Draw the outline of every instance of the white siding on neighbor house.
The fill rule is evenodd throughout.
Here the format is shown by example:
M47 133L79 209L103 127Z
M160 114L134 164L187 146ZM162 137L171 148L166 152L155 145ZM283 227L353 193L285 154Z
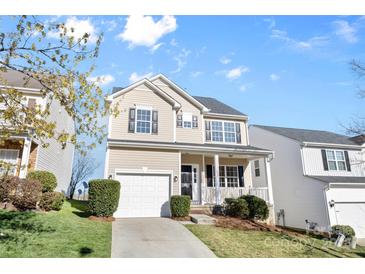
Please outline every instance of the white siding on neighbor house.
M256 176L255 173L255 163L254 165L255 160L252 160L250 164L251 168L252 178L252 187L267 187L267 178L265 168L265 162L264 158L258 160L259 164L260 174L260 176Z
M109 152L108 159L107 158L108 164L107 177L110 175L115 176L115 171L119 169L131 169L135 170L148 172L149 171L173 171L173 176L179 176L180 167L179 162L179 152L171 150L161 150L129 148L115 148L111 147L113 148L108 148ZM179 194L179 183L173 181L173 189L172 194Z
M329 223L324 192L325 183L315 180L303 176L302 160L299 143L287 138L253 126L249 130L250 141L251 145L268 149L273 150L275 154L275 158L271 162L271 168L273 192L275 207L276 224L283 225L282 219L277 220L277 214L281 208L285 213L285 226L305 229L306 225L305 220L318 223L321 228L328 227ZM256 186L256 180L253 176L253 185Z
M130 140L157 141L164 142L173 142L173 126L175 126L173 119L173 110L171 104L157 94L148 87L144 85L140 85L132 90L114 99L113 104L118 104L118 108L120 112L117 117L110 116L111 130L109 138L113 139ZM158 134L140 133L128 133L129 113L129 108L134 108L137 106L146 106L158 111Z
M176 128L176 141L186 143L204 143L202 131L204 129L203 120L201 112L198 107L194 105L189 101L179 94L165 83L158 79L152 82L156 85L171 97L181 104L181 108L177 114L179 115L185 113L190 113L198 117L198 128ZM174 126L176 127L176 121Z
M344 149L334 149L337 150L347 150L348 152L350 162L351 166L351 171L339 171L327 170L329 171L324 170L322 157L321 152L321 148L313 147L303 147L302 150L304 161L304 169L306 175L329 176L365 176L365 168L364 163L362 159L363 155L360 151Z
M48 140L49 145L47 148L43 148L40 144L38 147L38 151L35 170L44 170L49 171L54 173L57 179L57 186L56 190L62 192L67 193L68 188L70 181L72 170L73 159L74 153L74 145L68 143L65 149L62 149L60 143L53 139ZM48 118L51 121L56 121L56 130L59 132L63 130L71 134L75 133L74 132L74 123L71 117L69 117L67 113L58 101L54 100L51 105L51 112Z

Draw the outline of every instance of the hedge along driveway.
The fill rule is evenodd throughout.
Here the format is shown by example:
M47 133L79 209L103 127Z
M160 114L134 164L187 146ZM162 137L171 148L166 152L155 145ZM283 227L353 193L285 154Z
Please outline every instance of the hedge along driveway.
M85 202L73 201L66 201L61 211L57 212L40 213L26 212L11 212L0 210L0 232L2 233L0 237L0 257L110 257L111 249L111 223L89 220L86 211L86 206Z

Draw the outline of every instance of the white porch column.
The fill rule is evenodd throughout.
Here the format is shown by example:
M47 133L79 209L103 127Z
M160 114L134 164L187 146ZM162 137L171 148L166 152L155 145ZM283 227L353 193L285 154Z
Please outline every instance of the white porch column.
M220 205L220 186L219 169L219 156L220 155L216 154L214 156L214 165L215 187L216 205Z
M269 203L270 205L274 205L273 193L272 186L271 170L270 163L268 160L267 156L264 161L265 163L265 167L267 183L268 191L268 197Z
M25 137L24 139L24 143L23 147L21 163L20 168L19 177L21 178L25 178L27 174L27 171L29 160L31 145L31 140L29 137Z

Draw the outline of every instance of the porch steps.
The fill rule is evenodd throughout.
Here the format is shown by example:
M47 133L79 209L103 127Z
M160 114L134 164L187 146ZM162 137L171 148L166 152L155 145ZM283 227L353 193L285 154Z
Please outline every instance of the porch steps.
M216 221L217 220L207 215L203 214L190 214L191 220L193 223L197 224L210 225L214 225Z
M211 215L214 207L214 205L194 205L192 204L190 208L190 213L193 214L206 214Z

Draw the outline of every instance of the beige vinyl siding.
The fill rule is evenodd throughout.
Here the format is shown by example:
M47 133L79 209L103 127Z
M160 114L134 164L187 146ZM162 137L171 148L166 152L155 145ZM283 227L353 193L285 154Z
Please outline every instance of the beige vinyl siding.
M348 152L350 162L351 166L351 171L337 171L331 170L325 171L323 166L323 162L321 152L321 148L307 147L303 147L302 151L304 163L304 168L306 175L329 176L365 176L365 166L362 160L363 154L359 151L351 150L347 150ZM343 151L347 149L333 149L335 150L339 150Z
M143 169L153 171L153 170L164 171L173 171L173 176L179 176L179 172L180 168L179 163L179 151L166 150L162 151L161 150L145 149L141 149L133 148L135 149L121 148L109 148L108 171L108 176L111 175L114 177L115 169L129 169L138 170L142 171ZM179 194L179 183L173 181L173 194Z
M47 148L43 148L42 145L38 145L38 150L36 163L35 170L45 170L54 173L57 179L57 186L56 190L66 193L69 185L72 171L73 158L74 152L74 145L68 143L64 149L61 148L61 144L54 139L50 139L46 141L50 144ZM59 102L54 100L51 104L51 113L48 119L56 122L56 131L60 132L60 131L64 130L72 135L74 132L74 123L71 117L67 113L60 105Z
M114 99L113 104L118 104L118 108L120 112L117 117L112 116L110 119L111 126L110 139L135 140L151 141L172 142L173 140L173 128L174 124L173 119L173 110L171 104L157 94L145 85L140 85L134 89ZM128 133L129 111L130 108L134 108L138 105L152 107L152 109L158 111L158 134L138 133Z
M252 182L251 171L249 163L250 162L246 159L232 158L226 158L220 157L219 160L219 164L222 165L236 165L236 166L240 165L244 166L244 186L247 188L252 186ZM184 164L198 164L200 169L201 174L203 181L201 182L205 182L205 171L205 167L203 167L203 160L202 155L182 154L181 159L181 163ZM214 161L213 157L206 156L205 159L205 166L208 165L214 165Z
M176 142L193 143L203 143L203 135L202 130L204 129L201 111L194 105L184 98L171 88L161 81L162 80L156 79L153 83L174 99L181 104L181 108L177 114L181 114L185 112L188 113L192 113L192 115L198 116L198 128L176 128ZM174 126L176 127L176 122Z
M230 119L217 117L211 118L213 117L206 116L208 117L204 117L204 128L203 126L204 134L204 141L207 143L219 143L217 142L213 142L209 141L207 142L205 138L205 120L213 121L216 120L230 122L238 123L240 124L241 136L241 143L238 145L250 145L247 143L249 143L247 139L247 122L239 120ZM231 144L235 144L233 143L228 143Z

